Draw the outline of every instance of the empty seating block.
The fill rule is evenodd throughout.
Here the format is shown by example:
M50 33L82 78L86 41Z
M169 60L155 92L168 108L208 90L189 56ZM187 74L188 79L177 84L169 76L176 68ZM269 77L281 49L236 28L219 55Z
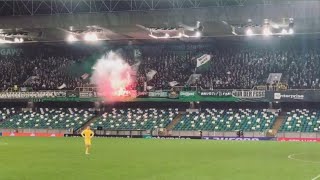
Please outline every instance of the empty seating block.
M75 129L80 127L94 116L92 109L80 109L74 108L62 109L64 108L57 109L41 108L36 111L23 111L19 113L13 115L1 124L0 122L0 128L25 128L48 129L68 129L73 128Z
M16 113L16 109L14 108L1 108L0 111L0 122L5 120L6 119L11 116L11 115Z
M147 109L139 109L141 108L133 109L130 108L126 109L117 109L113 108L111 112L106 112L93 123L91 125L95 130L99 126L103 127L103 129L122 130L148 130L158 128L165 128L174 118L178 113L178 109L157 109L153 108Z
M230 109L226 110L210 109L206 109L201 112L188 113L183 116L181 120L174 128L174 130L194 130L217 131L233 131L237 130L250 131L264 131L271 128L275 121L277 113L268 112L265 110L240 109Z
M317 110L297 109L291 111L287 113L285 120L279 130L279 132L319 132L320 126L320 112Z

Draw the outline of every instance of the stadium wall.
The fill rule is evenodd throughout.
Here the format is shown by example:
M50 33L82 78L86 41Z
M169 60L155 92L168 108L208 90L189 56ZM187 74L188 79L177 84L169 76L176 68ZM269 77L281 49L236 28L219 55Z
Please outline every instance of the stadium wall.
M279 132L281 133L277 133L277 137L280 138L320 138L320 133L310 133L294 132Z

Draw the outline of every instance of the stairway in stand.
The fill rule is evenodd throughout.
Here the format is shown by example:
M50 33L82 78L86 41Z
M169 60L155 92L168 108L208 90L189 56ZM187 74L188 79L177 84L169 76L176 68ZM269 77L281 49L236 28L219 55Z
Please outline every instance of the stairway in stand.
M281 112L279 116L277 117L275 122L271 130L271 132L269 132L268 131L267 136L271 137L275 137L277 133L284 121L286 116L285 117L286 112Z
M169 132L173 129L176 124L180 122L181 119L184 114L184 112L180 112L171 122L165 129L166 129L166 135L168 135L168 131Z

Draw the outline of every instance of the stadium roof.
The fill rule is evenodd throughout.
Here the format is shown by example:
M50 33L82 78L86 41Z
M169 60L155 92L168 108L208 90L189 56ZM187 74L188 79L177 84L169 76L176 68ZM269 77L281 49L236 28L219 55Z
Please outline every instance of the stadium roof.
M149 32L136 26L138 24L148 27L174 27L181 23L189 25L194 25L196 21L200 21L204 27L203 37L218 37L233 36L231 27L221 22L227 22L230 24L245 24L249 18L255 22L262 24L264 19L268 18L274 21L281 21L282 18L288 18L293 17L295 20L295 29L296 33L316 33L320 32L320 1L304 1L292 0L288 1L266 0L107 0L78 0L80 1L69 0L0 0L0 14L7 16L1 18L0 27L0 34L17 35L26 37L33 41L64 41L68 35L73 34L74 31L83 32L93 29L99 31L101 39L110 40L133 39L153 39L149 36Z
M33 15L47 15L64 14L85 13L89 13L127 11L139 11L172 9L193 8L221 7L222 6L236 6L259 5L268 5L283 4L302 3L305 1L297 0L226 0L75 0L6 0L0 0L0 16L10 16Z

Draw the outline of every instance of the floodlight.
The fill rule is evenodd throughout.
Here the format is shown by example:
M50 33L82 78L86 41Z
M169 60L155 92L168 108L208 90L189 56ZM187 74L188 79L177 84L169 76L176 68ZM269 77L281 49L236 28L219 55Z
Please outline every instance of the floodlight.
M288 34L287 30L286 29L282 29L281 34L285 35Z
M263 30L263 35L267 36L272 35L272 33L269 27L265 27Z
M195 37L201 37L201 32L197 31L195 34Z
M73 36L75 35L69 35L67 39L67 41L72 42L77 41L77 39Z
M294 30L291 28L290 28L288 33L290 34L294 34Z
M86 41L97 41L98 39L97 35L95 34L97 33L89 32L85 34L84 39Z
M246 31L246 35L248 36L252 36L253 34L253 32L251 28L248 28Z

